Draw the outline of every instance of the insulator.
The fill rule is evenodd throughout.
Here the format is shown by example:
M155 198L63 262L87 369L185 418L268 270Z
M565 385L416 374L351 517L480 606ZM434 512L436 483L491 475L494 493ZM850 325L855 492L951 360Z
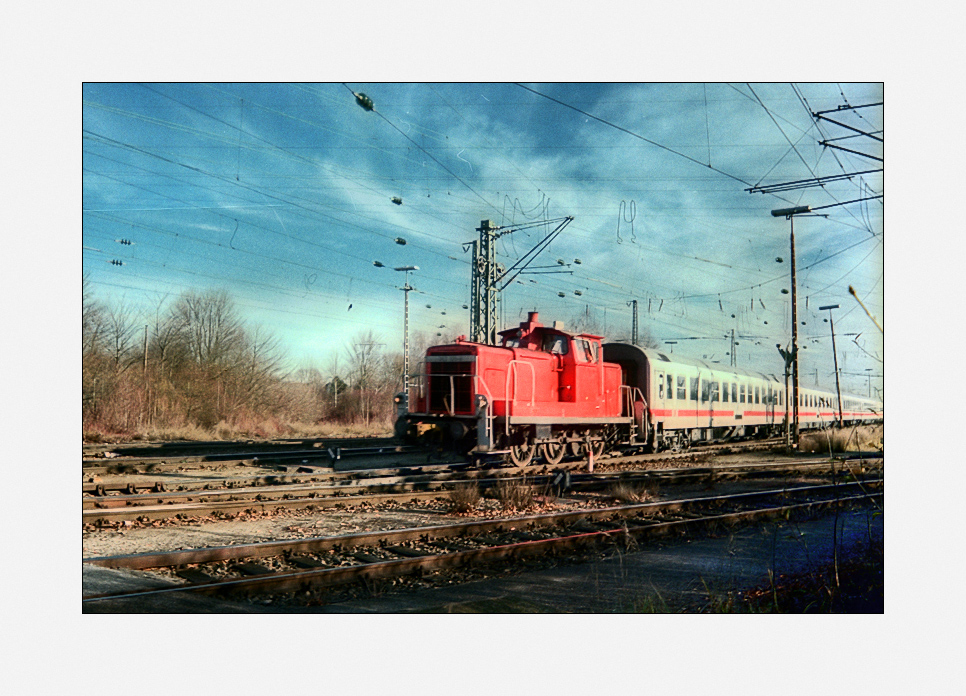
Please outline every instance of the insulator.
M403 238L402 237L398 237L394 240L396 244L402 245L406 245L407 241Z
M390 199L392 203L396 204L397 205L402 205L403 201L401 197L397 197L395 196Z
M113 265L120 266L124 265L123 261L115 259L109 262Z
M374 104L371 98L369 98L366 94L362 93L353 93L355 97L358 104L363 108L368 111L374 110Z

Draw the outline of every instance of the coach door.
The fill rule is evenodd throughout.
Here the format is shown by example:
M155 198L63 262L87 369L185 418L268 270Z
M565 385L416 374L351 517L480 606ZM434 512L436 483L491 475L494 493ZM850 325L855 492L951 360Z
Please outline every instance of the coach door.
M665 371L654 370L655 381L650 390L651 397L655 402L647 405L651 413L663 413L665 408L665 400L674 396L666 392L670 390L670 385L666 383Z
M773 387L771 381L768 384L768 401L765 407L766 417L765 419L770 426L775 424L775 405L778 400L778 390Z

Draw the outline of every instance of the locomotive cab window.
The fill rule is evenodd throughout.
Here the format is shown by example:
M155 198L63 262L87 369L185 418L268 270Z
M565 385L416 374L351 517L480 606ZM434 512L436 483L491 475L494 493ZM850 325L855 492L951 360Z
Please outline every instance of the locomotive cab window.
M575 354L578 362L597 362L597 357L596 344L590 342L584 339L575 339L574 342L575 350Z
M569 351L567 338L563 336L550 334L544 336L542 349L546 352L561 355L566 355Z

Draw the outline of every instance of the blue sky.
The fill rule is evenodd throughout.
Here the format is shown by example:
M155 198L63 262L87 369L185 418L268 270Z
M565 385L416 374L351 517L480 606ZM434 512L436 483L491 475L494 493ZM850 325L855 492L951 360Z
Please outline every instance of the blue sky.
M554 265L570 274L523 275L505 291L500 316L510 326L536 308L545 322L591 312L610 338L627 337L631 324L630 300L638 299L640 327L678 354L729 362L731 329L739 336L738 364L780 374L783 365L774 344L789 341L789 221L771 216L770 210L809 204L818 214L795 218L802 385L834 386L830 334L821 305L839 304L834 323L844 389L862 394L882 371L882 335L847 289L851 284L868 310L883 324L883 175L872 172L814 187L771 194L748 193L749 187L882 169L883 143L812 116L811 112L883 102L883 85L842 83L524 84L498 83L85 84L83 90L83 269L96 296L147 310L187 289L226 288L247 321L275 333L288 353L288 366L319 365L370 327L389 350L402 350L402 274L372 264L420 266L411 279L411 331L467 334L470 267L464 244L473 240L482 218L504 226L566 216L575 218L532 266ZM826 114L841 123L882 138L884 108L877 106ZM544 237L547 227L505 235L498 244L499 260L509 266ZM352 91L372 97L374 113L357 106ZM821 139L872 157L818 145Z

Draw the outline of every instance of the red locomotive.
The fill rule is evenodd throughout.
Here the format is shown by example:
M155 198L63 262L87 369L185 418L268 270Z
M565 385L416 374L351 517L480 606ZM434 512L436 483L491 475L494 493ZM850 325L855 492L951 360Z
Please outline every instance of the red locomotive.
M601 335L567 333L558 322L550 327L541 324L535 311L518 328L500 332L501 347L468 342L462 336L453 344L429 348L423 370L412 387L409 406L397 423L397 435L423 440L430 439L471 454L504 453L512 464L525 466L538 454L553 466L566 455L601 454L610 446L641 446L653 450L686 448L693 442L781 434L790 409L781 379L774 374L675 357L624 343L601 344ZM882 402L845 394L840 405L835 392L806 388L798 390L800 428L825 427L838 419L844 424L883 421Z
M541 324L535 311L518 328L499 332L503 342L500 347L468 342L461 336L455 344L432 347L427 352L424 371L411 394L409 411L400 427L415 437L435 436L475 453L505 452L511 462L520 467L529 463L538 451L550 464L558 464L565 454L602 453L607 442L620 434L624 441L633 442L642 433L645 401L639 389L622 384L621 366L604 361L600 335L566 333L556 323L552 328Z

